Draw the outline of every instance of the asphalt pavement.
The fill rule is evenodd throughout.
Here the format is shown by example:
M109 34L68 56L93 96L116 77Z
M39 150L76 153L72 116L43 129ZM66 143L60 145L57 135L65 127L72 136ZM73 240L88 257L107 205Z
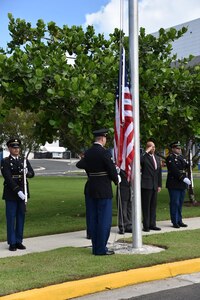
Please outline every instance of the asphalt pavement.
M79 174L84 174L84 171L76 168L76 163L79 159L31 159L30 162L35 172L36 177L37 176L71 176Z
M35 172L36 177L37 176L69 176L86 175L84 170L79 170L81 169L76 168L76 164L79 159L73 158L69 159L31 159L30 162ZM200 172L198 171L193 173L193 177L196 178L200 178ZM168 171L164 170L163 171L163 177L166 177Z
M105 291L76 298L76 300L129 300L162 300L160 299L169 300L189 300L187 299L196 300L200 300L200 272L197 273L180 275L170 278L166 278L162 280L159 280L142 283L111 290L107 290Z

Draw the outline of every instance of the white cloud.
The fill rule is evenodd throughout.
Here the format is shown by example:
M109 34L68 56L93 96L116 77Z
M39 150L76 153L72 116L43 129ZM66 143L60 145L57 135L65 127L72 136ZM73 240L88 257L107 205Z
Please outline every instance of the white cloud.
M174 1L166 0L140 0L139 3L139 27L144 27L147 33L151 33L159 30L161 27L166 28L192 20L200 17L200 4L199 0L178 0ZM115 27L121 28L120 23L120 0L110 0L108 4L102 7L99 11L92 14L86 14L86 21L85 25L92 24L95 28L97 32L102 32L106 34L112 33ZM123 25L123 29L127 34L128 30L128 0L124 0L124 13L125 15Z
M140 11L139 20L140 26L144 27L148 33L158 31L161 27L166 28L199 18L200 16L200 4L199 0L179 0L173 1L165 0L159 1L161 0L144 0L140 2L139 11Z
M111 0L106 6L102 6L100 10L100 11L91 14L87 14L86 17L86 21L85 25L94 25L94 26L97 31L98 32L102 32L106 34L109 33L113 32L114 28L116 27L120 28L120 1L118 0Z

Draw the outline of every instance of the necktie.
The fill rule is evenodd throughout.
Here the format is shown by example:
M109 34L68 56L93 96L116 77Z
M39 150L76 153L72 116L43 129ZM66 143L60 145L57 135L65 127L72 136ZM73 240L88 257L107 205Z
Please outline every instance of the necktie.
M155 169L157 169L157 163L155 158L153 154L152 156L153 160Z

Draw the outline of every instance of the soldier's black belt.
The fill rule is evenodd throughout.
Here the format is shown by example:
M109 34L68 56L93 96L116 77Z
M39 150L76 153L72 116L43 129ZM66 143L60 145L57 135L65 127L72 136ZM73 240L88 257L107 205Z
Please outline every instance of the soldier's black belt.
M96 172L92 173L89 173L90 178L91 177L95 177L108 176L108 173L106 172Z
M187 172L184 170L180 170L178 171L182 174L183 172L183 174ZM168 171L168 173L172 173L174 172Z
M24 176L20 175L12 175L12 178L18 178L16 179L21 178Z

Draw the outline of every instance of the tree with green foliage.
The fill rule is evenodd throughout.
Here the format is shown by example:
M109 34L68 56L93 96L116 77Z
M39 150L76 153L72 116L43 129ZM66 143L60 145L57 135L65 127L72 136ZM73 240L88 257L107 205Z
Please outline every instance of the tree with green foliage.
M102 127L109 127L113 133L115 92L118 80L119 58L119 47L123 34L117 29L106 39L103 34L96 35L93 27L89 25L85 31L79 26L74 26L70 28L66 25L61 28L51 21L46 26L42 20L38 20L36 27L32 27L30 23L20 19L15 19L9 13L9 27L11 39L6 50L1 49L0 60L0 94L4 99L4 111L18 106L22 111L28 111L36 113L38 118L35 129L35 133L42 143L49 142L58 137L63 140L65 146L72 150L78 151L90 145L92 138L92 130ZM145 30L141 27L139 39L139 48L140 104L141 142L145 142L148 137L155 137L158 148L163 148L176 138L185 144L199 135L199 84L200 78L199 65L189 70L186 59L177 67L172 67L172 62L177 58L171 55L171 42L179 38L187 31L186 27L178 31L174 29L167 31L160 29L158 38L145 34ZM124 43L128 52L128 37L123 37ZM71 55L74 55L74 64L69 64Z
M81 27L73 26L69 28L65 25L61 30L55 23L51 22L46 26L42 20L38 20L36 28L31 28L31 24L19 19L16 20L9 14L10 21L9 28L11 34L12 40L8 45L8 52L0 55L1 88L0 92L5 101L4 109L9 109L16 106L25 111L28 110L37 114L39 120L36 127L36 133L40 138L41 142L50 142L57 137L61 137L65 142L68 148L73 149L89 145L91 141L91 131L103 125L110 128L113 128L114 102L114 92L116 83L117 63L118 56L112 54L117 51L115 34L110 40L106 40L103 35L95 35L92 25L88 27L85 33ZM74 65L69 64L66 56L66 52L70 55L75 55ZM5 55L9 52L9 56Z
M21 152L27 156L33 151L38 150L39 146L39 142L36 136L34 131L37 118L36 114L29 111L24 112L19 109L20 108L16 108L14 109L10 109L3 120L4 121L0 123L0 127L1 135L0 140L1 144L5 143L7 141L11 138L13 137L18 138L20 139L22 143L21 148Z
M181 140L185 145L191 140L195 140L195 137L200 136L200 128L199 124L200 120L199 108L198 104L199 100L200 66L196 66L192 69L188 68L188 61L193 57L179 61L178 67L172 63L176 60L176 56L170 56L172 48L170 42L179 37L187 30L184 28L178 32L174 29L167 31L160 29L158 39L150 35L145 35L144 29L140 31L140 87L141 129L142 140L146 136L153 136L156 140L156 142L160 148L174 140Z

